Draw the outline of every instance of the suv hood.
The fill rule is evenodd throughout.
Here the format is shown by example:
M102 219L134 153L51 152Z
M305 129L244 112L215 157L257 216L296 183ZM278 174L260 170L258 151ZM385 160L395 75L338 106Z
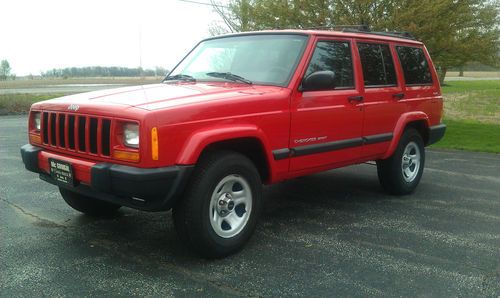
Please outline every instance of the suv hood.
M273 93L283 89L282 87L249 85L223 82L211 83L179 83L157 84L127 87L112 89L102 90L66 96L59 98L42 102L39 107L43 109L52 109L56 110L65 109L72 104L76 104L83 107L90 107L101 104L108 105L119 105L139 108L147 110L152 110L215 100L252 95L261 95L267 93Z

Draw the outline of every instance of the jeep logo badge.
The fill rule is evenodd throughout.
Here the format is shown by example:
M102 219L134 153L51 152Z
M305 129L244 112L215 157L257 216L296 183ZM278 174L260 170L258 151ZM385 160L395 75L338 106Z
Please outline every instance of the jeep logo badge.
M72 105L69 105L67 109L73 111L77 111L79 108L79 106L75 104L70 104Z

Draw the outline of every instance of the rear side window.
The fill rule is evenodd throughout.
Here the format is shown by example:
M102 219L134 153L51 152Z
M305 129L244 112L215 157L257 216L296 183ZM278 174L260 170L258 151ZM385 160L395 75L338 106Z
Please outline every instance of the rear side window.
M389 45L385 44L380 44L358 43L358 48L361 60L363 72L365 86L393 86L397 85L397 82L394 65Z
M335 74L335 88L354 88L353 69L351 50L349 42L337 41L319 41L316 45L316 47L310 63L306 72L306 76L317 71L333 71Z
M405 79L407 85L425 85L432 84L432 77L427 60L422 49L420 48L401 46L396 47L398 54L399 58L402 65L403 70Z

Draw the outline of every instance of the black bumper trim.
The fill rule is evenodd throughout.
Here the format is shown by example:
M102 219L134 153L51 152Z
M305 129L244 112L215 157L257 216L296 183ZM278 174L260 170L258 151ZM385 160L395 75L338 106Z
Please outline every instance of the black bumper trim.
M91 181L90 185L78 184L74 186L61 184L56 181L48 174L42 171L38 167L38 154L42 149L28 144L21 147L21 155L26 168L31 171L40 174L40 179L50 183L70 190L78 193L124 206L147 211L163 211L171 209L182 194L188 182L189 178L194 166L174 166L158 168L139 168L108 163L101 163L94 165L91 169Z
M184 189L193 166L176 166L146 169L120 165L105 163L101 163L92 167L91 172L91 188L100 192L112 194L121 197L127 197L132 199L134 205L148 205L147 209L163 210L167 210L171 208Z
M444 124L438 124L440 125L432 126L429 129L429 139L427 145L429 145L433 144L437 142L443 138L446 130L446 125Z
M41 173L38 167L38 153L43 150L42 149L31 145L32 144L27 144L23 146L22 146L20 150L21 156L26 169L33 172L37 173Z

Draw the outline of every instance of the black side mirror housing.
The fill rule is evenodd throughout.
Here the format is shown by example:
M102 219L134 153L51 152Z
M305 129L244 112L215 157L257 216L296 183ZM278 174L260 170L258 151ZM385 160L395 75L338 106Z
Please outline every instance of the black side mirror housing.
M317 71L312 73L303 79L302 83L298 91L314 91L327 90L331 90L335 88L335 73L332 71Z

